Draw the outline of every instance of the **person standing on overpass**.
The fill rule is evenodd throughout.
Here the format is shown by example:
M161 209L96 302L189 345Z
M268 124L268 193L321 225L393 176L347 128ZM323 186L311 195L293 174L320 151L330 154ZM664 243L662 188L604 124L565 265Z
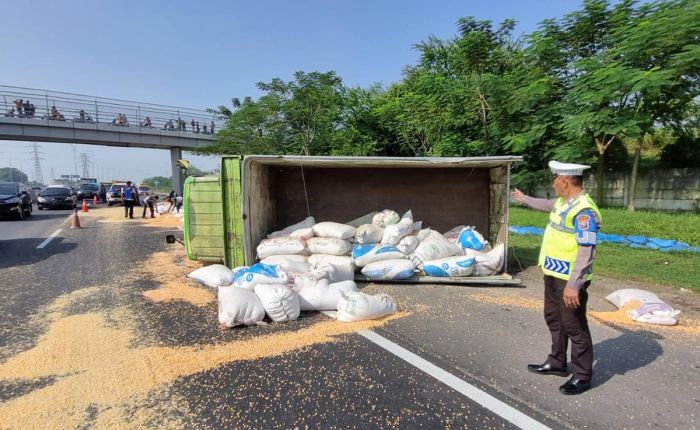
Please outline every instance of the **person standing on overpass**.
M573 377L559 388L560 392L567 395L576 395L590 389L593 369L593 345L586 315L587 291L592 279L592 270L596 252L597 235L601 222L601 214L596 204L584 190L582 177L583 171L591 166L550 161L549 166L553 175L552 186L559 198L555 200L539 199L524 195L520 190L516 189L510 193L513 199L534 209L549 213L549 222L545 230L538 263L544 274L544 316L550 332L552 341L551 352L543 364L528 364L528 371L542 375L567 376L567 348L570 339Z
M133 219L133 211L134 205L136 201L136 195L137 191L135 189L132 185L131 181L127 181L126 186L122 188L121 193L124 204L125 212L125 218L130 217L128 218Z

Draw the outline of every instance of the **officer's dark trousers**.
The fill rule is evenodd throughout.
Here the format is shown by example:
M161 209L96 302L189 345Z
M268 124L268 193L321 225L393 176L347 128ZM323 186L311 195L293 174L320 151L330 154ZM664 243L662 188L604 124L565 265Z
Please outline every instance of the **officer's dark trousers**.
M133 218L133 214L134 200L124 200L125 217Z
M546 275L544 279L544 316L551 334L552 340L551 353L545 361L553 366L562 368L567 366L567 348L569 339L572 345L571 358L573 366L573 377L580 379L590 381L592 376L593 350L592 341L586 315L586 307L588 295L586 289L590 285L590 281L585 283L579 294L580 305L578 309L570 309L565 306L563 299L563 293L567 281Z

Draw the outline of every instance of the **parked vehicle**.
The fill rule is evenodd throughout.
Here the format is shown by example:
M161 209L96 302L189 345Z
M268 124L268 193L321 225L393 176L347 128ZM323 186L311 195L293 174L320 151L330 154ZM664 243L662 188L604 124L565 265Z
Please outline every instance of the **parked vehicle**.
M77 195L78 200L83 200L84 198L93 199L94 197L99 195L99 185L96 183L84 183L80 185L78 190Z
M38 195L42 190L42 188L38 186L34 186L29 189L33 204L37 202Z
M77 206L77 195L71 188L64 186L49 186L39 194L37 205L39 210L48 209L75 209Z
M138 188L138 193L140 201L141 200L147 196L151 191L150 187L144 184L139 184L137 190Z
M28 189L23 184L14 182L0 182L0 214L5 215L9 215L21 220L26 216L30 216L32 212L32 200Z
M115 204L119 204L123 202L122 199L121 192L122 188L126 187L126 183L113 183L110 188L107 192L107 203L109 207Z

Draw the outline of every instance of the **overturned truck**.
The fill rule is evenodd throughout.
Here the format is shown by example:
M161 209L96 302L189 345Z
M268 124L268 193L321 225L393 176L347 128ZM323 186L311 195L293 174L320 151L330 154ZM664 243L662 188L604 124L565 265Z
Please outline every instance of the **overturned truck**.
M230 267L250 265L256 262L256 247L268 234L312 216L318 221L345 223L367 214L389 208L400 212L410 210L423 226L442 233L458 225L474 226L493 246L502 245L503 261L507 261L510 167L522 157L510 156L460 158L437 158L261 156L222 156L220 176L186 178L184 192L185 208L184 225L187 256L194 260L223 263ZM506 272L505 263L499 271L491 276L469 277L435 277L416 275L404 282L516 284L521 282ZM366 280L358 273L356 280Z

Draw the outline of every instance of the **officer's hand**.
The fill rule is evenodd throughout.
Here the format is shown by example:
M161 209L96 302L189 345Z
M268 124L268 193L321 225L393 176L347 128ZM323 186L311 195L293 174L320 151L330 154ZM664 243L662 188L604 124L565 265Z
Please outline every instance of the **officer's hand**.
M579 295L579 290L575 289L576 288L565 287L563 295L563 300L567 308L572 309L576 309L580 306Z
M511 197L515 200L521 203L525 202L524 201L524 196L525 196L523 192L516 188L511 193Z

